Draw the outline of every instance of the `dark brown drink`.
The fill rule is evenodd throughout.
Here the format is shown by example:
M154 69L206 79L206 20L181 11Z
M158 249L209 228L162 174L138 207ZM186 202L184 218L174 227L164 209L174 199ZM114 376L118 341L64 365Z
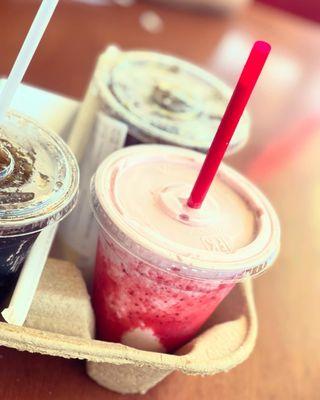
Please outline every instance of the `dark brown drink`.
M42 230L49 225L59 222L71 211L75 204L78 191L79 172L76 160L67 146L57 135L44 129L28 118L10 112L0 127L0 297L3 297L7 290L11 286L31 247Z

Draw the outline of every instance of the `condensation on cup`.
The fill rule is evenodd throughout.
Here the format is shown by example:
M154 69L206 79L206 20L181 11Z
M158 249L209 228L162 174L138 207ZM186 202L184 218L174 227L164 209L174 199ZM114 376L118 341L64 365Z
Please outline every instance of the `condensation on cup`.
M230 88L212 74L188 62L172 56L146 51L123 51L115 46L110 46L99 58L91 81L70 137L71 146L76 149L76 154L82 154L80 166L82 173L80 188L80 199L78 209L62 227L60 233L60 246L63 256L70 258L82 268L86 277L90 280L94 258L94 246L98 236L92 216L88 209L90 178L102 160L114 151L124 146L139 143L160 143L180 146L206 152L211 143L232 92ZM246 143L249 135L250 125L249 115L245 111L228 149L228 155L237 151Z

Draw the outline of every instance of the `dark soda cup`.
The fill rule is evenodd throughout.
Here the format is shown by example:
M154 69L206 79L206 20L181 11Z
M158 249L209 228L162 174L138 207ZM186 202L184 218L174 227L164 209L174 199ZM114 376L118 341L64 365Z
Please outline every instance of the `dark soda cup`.
M4 296L14 281L30 249L41 231L49 225L57 223L67 216L74 206L77 198L79 179L79 171L75 157L61 138L52 132L40 126L35 122L28 118L15 113L8 113L0 128L0 299Z

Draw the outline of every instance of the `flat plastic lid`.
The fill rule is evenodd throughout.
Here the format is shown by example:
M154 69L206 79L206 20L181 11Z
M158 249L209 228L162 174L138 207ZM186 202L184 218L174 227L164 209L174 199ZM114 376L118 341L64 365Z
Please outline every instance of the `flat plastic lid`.
M197 152L168 146L140 145L121 150L108 157L100 166L93 182L93 203L96 216L101 226L118 241L132 253L148 262L170 269L198 278L206 277L211 279L238 280L261 273L272 263L279 250L280 234L279 221L271 205L261 192L242 176L229 167L222 165L201 209L195 210L188 207L186 201L203 161L204 156Z
M38 231L50 224L58 222L70 212L76 202L79 182L79 173L77 161L64 141L54 133L41 127L29 118L15 113L8 113L4 122L0 127L0 236L20 235Z
M107 79L102 77L98 83L101 95L105 102L126 122L138 129L133 129L129 132L143 142L159 142L206 151L210 145L232 93L231 89L215 76L192 64L174 57L152 52L140 51L118 52L113 48ZM247 112L245 112L240 122L228 149L229 154L234 152L243 146L248 139L250 124L250 120ZM107 75L103 70L103 76Z

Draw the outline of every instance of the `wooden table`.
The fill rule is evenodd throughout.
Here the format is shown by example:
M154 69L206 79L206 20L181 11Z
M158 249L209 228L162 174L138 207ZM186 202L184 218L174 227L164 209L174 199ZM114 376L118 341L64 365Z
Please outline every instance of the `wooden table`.
M232 19L219 19L212 16L179 11L142 2L130 7L96 7L62 1L26 77L27 82L79 98L83 95L98 54L109 43L117 43L125 48L150 48L180 55L204 66L233 84L253 40L263 38L273 43L273 53L251 102L253 121L252 134L249 144L240 154L231 158L230 162L248 175L263 188L279 212L283 229L282 252L274 268L267 274L256 281L255 288L260 324L259 337L254 353L247 362L226 374L203 378L174 374L148 393L144 399L239 399L270 400L319 399L320 339L320 152L319 78L320 62L320 27L257 4ZM0 398L5 400L88 399L121 399L118 395L103 389L86 377L83 363L23 353L0 348ZM0 7L0 31L1 43L0 74L7 74L37 7L31 0L1 1ZM164 30L155 35L144 31L139 24L140 13L152 8L164 19Z

